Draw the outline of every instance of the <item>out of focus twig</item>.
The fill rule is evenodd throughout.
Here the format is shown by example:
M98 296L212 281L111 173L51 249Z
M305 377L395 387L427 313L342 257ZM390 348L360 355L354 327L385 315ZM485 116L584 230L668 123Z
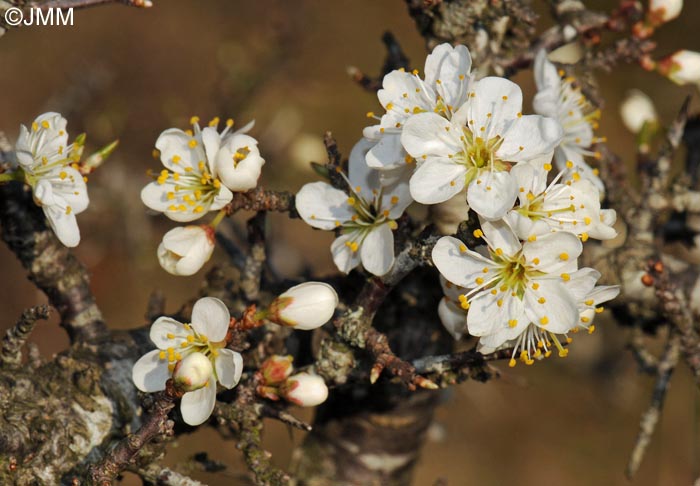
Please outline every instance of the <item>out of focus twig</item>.
M25 343L33 329L38 319L48 319L50 311L48 305L40 305L25 310L14 327L10 328L6 333L0 349L0 366L8 366L15 367L21 365L21 348Z

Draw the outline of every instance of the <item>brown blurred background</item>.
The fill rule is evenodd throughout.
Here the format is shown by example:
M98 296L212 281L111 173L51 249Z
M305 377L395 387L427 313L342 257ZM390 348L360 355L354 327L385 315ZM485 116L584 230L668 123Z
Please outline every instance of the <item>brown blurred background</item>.
M382 32L392 30L417 68L422 68L425 52L402 1L343 0L329 1L155 0L155 7L144 11L115 5L75 12L73 27L31 27L10 31L0 41L0 128L14 141L20 123L30 123L36 115L49 110L61 111L68 119L71 138L83 131L88 132L88 151L117 138L122 141L118 151L90 180L91 206L79 219L83 240L75 252L91 271L93 288L108 324L117 329L143 325L148 294L157 287L165 292L171 309L198 290L204 271L191 278L172 277L159 268L154 252L161 237L175 223L146 213L138 194L148 180L144 171L160 166L150 155L158 133L171 126L185 127L190 115L232 117L241 125L255 118L254 131L267 162L262 182L269 187L295 190L314 177L307 161L324 161L322 133L331 129L346 155L366 124L365 112L379 108L375 97L354 85L345 72L349 64L375 74L383 61ZM649 402L652 381L638 374L631 356L624 349L625 332L604 323L594 335L577 338L569 358L512 370L502 365L503 378L488 384L467 383L447 392L419 466L415 485L429 485L442 476L452 485L548 484L565 485L627 485L622 472L637 432L639 417ZM689 485L699 468L698 395L686 370L680 368L673 380L663 419L634 485ZM598 78L607 101L600 130L628 163L633 156L633 137L622 128L617 109L622 95L631 87L641 88L654 98L663 121L670 121L691 89L681 89L635 66L623 66ZM334 271L328 248L332 235L313 231L301 222L274 217L270 229L272 258L282 275L296 276L309 266L324 274ZM29 282L14 255L0 245L0 330L10 327L23 308L47 301ZM193 474L210 485L243 484L241 454L207 429L180 439L166 459L170 465L202 449L230 466L227 475ZM698 1L687 1L682 18L658 32L659 55L681 48L700 50ZM276 462L284 467L301 435L270 423L266 440ZM54 318L34 332L33 339L47 357L64 349L68 342ZM531 96L533 87L530 71L515 78ZM588 2L604 9L617 2ZM226 257L218 249L213 261Z

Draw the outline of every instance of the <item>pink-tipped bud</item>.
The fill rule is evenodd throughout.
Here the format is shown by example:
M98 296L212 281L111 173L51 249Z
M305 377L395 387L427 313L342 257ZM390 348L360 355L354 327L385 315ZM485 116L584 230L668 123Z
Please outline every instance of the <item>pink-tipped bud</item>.
M264 361L260 367L260 371L265 385L276 385L285 381L291 374L293 370L293 356L284 356L274 355Z
M328 389L323 379L319 376L306 373L300 373L287 379L284 384L280 387L280 395L288 401L299 406L306 407L316 406L324 402L328 396Z
M667 77L675 83L680 85L687 84L700 84L700 53L693 51L685 50L681 50L661 60L657 64L657 68L658 72Z
M267 318L271 321L281 325L287 326L302 330L310 330L315 329L325 324L331 319L338 304L338 297L333 287L325 283L317 282L306 282L291 288L275 299L270 306Z
M657 26L670 21L678 17L683 7L683 0L649 0L649 7L647 15L647 19L650 24Z
M204 355L198 352L195 352L188 355L183 359L177 362L173 371L173 379L177 387L182 390L187 392L199 389L207 385L213 374L213 369L211 361Z

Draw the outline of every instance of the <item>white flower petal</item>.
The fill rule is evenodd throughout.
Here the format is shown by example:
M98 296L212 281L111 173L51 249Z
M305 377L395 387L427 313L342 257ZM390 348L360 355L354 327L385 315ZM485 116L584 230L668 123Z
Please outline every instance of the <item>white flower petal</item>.
M165 350L171 347L179 346L180 340L186 339L187 333L183 325L179 322L169 317L164 316L158 318L152 325L150 329L149 336L152 342L161 350ZM169 333L173 335L173 339L168 338Z
M366 160L366 164L370 167L375 169L386 170L401 167L406 164L405 160L406 154L401 143L401 135L397 133L386 133L381 136L376 144L367 151Z
M358 235L354 232L342 235L335 239L331 245L331 252L333 256L333 260L337 267L341 272L346 274L359 265L360 261L360 251L353 251L346 243L352 242Z
M478 214L484 218L489 219L501 219L513 206L518 194L518 188L514 179L508 172L503 171L499 172L493 172L480 175L469 184L467 191L467 201L470 207Z
M474 86L472 90L475 96L469 98L467 116L468 125L472 132L488 140L498 135L502 135L504 131L522 110L522 91L518 85L504 78L496 77L485 77L478 81ZM507 138L503 143L508 143Z
M490 271L496 268L494 262L469 249L459 240L453 237L446 236L439 239L432 251L432 260L438 270L446 279L454 284L467 288L472 288L476 286L475 282L477 278L486 278L483 271L485 268Z
M480 219L481 228L490 245L493 245L493 249L502 249L504 254L512 256L516 255L522 248L519 240L509 225L503 220L497 220L491 221Z
M558 274L565 272L573 272L576 268L576 262L582 251L582 244L578 237L571 233L565 232L557 232L538 237L536 241L530 242L525 242L523 246L523 254L528 264L534 268L545 273Z
M228 309L222 301L216 298L210 297L205 297L198 300L193 306L191 319L193 328L200 334L205 334L210 342L218 342L223 341L227 334L230 321L230 314Z
M572 296L568 293L563 285L557 281L545 279L536 279L539 286L537 290L527 287L524 297L527 315L531 322L541 328L557 334L566 333L578 325L579 315L576 303Z
M564 133L562 126L557 120L539 115L529 115L514 119L503 134L504 142L495 154L503 160L515 162L523 162L547 155L553 151L561 141Z
M452 47L448 42L435 47L430 55L426 58L425 69L425 83L434 88L448 106L457 108L466 101L472 61L469 51L466 46L460 45Z
M188 424L194 426L202 424L210 417L215 405L216 399L216 383L213 377L206 386L195 391L184 394L181 401L180 410L184 421Z
M76 247L80 241L80 233L75 214L66 214L66 210L56 206L43 206L43 211L46 216L50 226L62 244L68 247Z
M457 194L463 189L465 184L466 170L464 165L453 163L450 159L444 158L431 158L427 160L415 171L410 180L409 186L411 195L414 200L423 204L434 204L446 201Z
M409 118L404 126L401 136L401 142L407 152L415 158L422 159L423 155L446 157L462 151L462 143L459 138L462 134L461 128L435 113L420 113Z
M242 374L243 368L243 360L241 354L229 349L223 348L218 350L219 356L217 356L214 363L217 377L220 384L226 388L230 389L237 385Z
M213 177L216 177L216 170L215 163L216 157L221 145L221 137L216 128L212 127L206 127L202 130L201 134L208 165Z
M450 335L456 340L458 340L467 333L466 313L446 298L442 298L438 307L438 314L442 324Z
M549 88L553 88L560 89L561 79L556 68L547 58L547 52L542 48L536 55L534 63L534 71L536 84L539 91Z
M162 132L159 136L155 144L156 148L160 151L160 155L161 161L166 168L178 173L184 173L184 168L198 169L198 163L201 159L200 155L204 155L202 149L197 145L194 149L189 146L190 142L196 138L179 129L173 127Z
M354 212L353 208L348 204L348 198L347 194L325 182L315 182L313 183L305 184L297 194L295 200L296 208L299 214L306 223L313 227L325 230L330 230L335 228L340 224L351 219Z
M372 229L366 236L362 243L360 251L362 264L367 271L375 275L380 276L384 275L392 268L394 261L394 241L393 232L387 222Z
M132 372L132 379L136 387L143 392L155 392L164 390L166 382L170 377L170 373L167 360L162 360L159 358L160 350L153 350L142 356L134 365Z

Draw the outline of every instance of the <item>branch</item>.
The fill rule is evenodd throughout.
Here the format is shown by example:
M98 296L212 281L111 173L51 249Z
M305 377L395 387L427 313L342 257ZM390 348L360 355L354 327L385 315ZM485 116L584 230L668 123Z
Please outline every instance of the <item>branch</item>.
M0 352L0 366L18 367L21 363L22 356L21 349L25 343L33 329L38 319L48 319L50 312L48 305L40 305L25 310L14 327L8 330L3 340Z
M259 294L263 267L266 260L265 237L265 231L266 213L261 211L248 221L247 225L250 248L243 267L240 282L240 287L244 294L247 301L257 301Z
M159 486L207 486L202 483L170 469L156 464L152 464L138 471L139 476L143 479Z
M1 237L18 258L28 272L29 279L48 296L51 305L57 309L61 317L61 326L67 330L72 343L95 343L106 339L110 336L90 288L87 270L75 257L70 250L60 243L51 229L47 228L45 217L41 210L34 202L30 191L26 190L22 184L10 183L0 186L0 217Z
M152 0L45 0L43 1L35 1L27 3L26 8L39 8L43 10L54 9L66 9L73 8L80 9L114 3L118 3L129 6L141 8L149 8L153 6Z
M631 479L637 471L640 466L646 450L650 442L661 414L667 390L671 376L678 362L680 343L679 336L674 332L670 338L663 355L659 362L656 381L652 396L651 404L647 410L643 415L640 422L640 431L627 466L626 473L627 477Z
M168 415L174 406L174 400L181 397L183 393L177 390L171 379L166 382L166 390L155 395L155 401L149 414L145 419L141 427L134 433L130 434L119 442L99 463L90 468L89 477L89 484L93 486L110 486L112 482L120 472L127 468L141 450L145 446L158 436L172 434L173 421L168 420Z
M274 191L266 190L260 186L245 193L238 192L234 192L232 201L224 208L229 216L239 210L260 211L289 212L291 217L297 217L294 201L294 194L284 191Z
M387 50L387 55L380 75L375 78L370 77L365 74L358 68L354 66L348 67L348 74L352 77L354 81L364 89L371 92L375 92L381 89L384 76L390 72L402 68L408 71L410 61L403 51L399 43L391 32L385 32L382 37L382 41L385 45Z

